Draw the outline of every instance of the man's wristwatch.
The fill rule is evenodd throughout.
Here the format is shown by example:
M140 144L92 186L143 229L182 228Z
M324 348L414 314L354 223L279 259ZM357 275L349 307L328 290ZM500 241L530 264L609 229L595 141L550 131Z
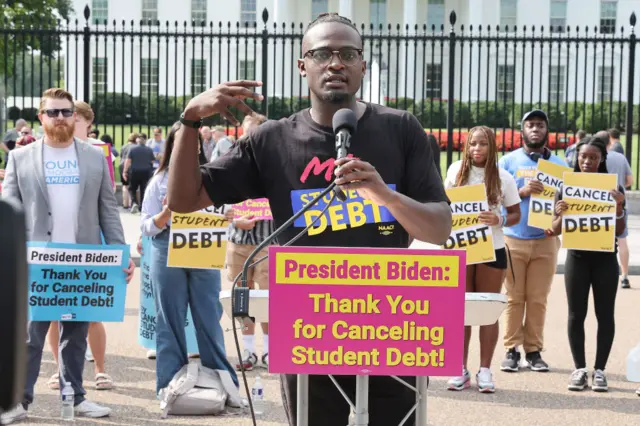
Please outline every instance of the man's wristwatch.
M188 120L185 118L184 111L180 116L179 121L184 125L191 128L198 129L202 126L203 122L202 118L196 121Z

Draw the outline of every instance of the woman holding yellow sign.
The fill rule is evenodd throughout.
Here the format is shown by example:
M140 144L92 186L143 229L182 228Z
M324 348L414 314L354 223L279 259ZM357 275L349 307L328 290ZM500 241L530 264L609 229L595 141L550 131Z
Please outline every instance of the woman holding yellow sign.
M502 228L520 222L520 199L514 178L506 171L498 167L497 148L495 135L491 129L485 126L478 126L469 131L468 138L463 151L462 160L454 163L450 166L445 179L445 189L474 185L485 185L489 211L483 211L476 217L479 224L490 226L494 243L495 261L468 265L466 271L466 292L500 293L507 267L507 256ZM495 386L490 368L499 333L499 327L497 323L480 327L480 370L476 376L479 391L485 393L495 393ZM467 368L468 352L471 335L471 326L465 326L464 364L462 375L449 380L447 389L459 391L470 387L470 374ZM506 208L506 216L501 215L501 206Z
M568 305L568 333L570 346L576 370L571 374L568 390L580 391L588 387L588 373L585 356L585 336L584 323L587 313L590 287L593 287L594 307L598 323L596 356L592 378L592 390L602 392L608 391L608 383L604 372L611 349L615 332L615 324L614 315L618 276L617 245L613 251L603 251L572 249L568 249L565 267L565 283ZM610 190L596 189L596 175L591 179L593 188L586 188L579 186L569 187L569 183L565 179L565 188L556 194L555 212L553 230L558 236L562 231L567 232L593 233L595 225L599 229L614 223L616 236L624 233L626 216L624 189L620 187ZM606 160L607 148L605 141L597 137L586 137L579 142L576 148L577 158L574 170L581 173L607 174ZM581 218L576 229L567 229L567 222L563 225L563 218ZM578 216L577 211L584 210L602 213ZM583 192L576 202L578 192ZM563 191L567 199L563 200ZM615 210L615 221L612 217ZM573 219L577 224L579 219Z
M220 322L223 312L219 297L221 286L220 270L176 267L168 267L170 240L171 213L167 204L167 191L168 171L176 133L182 125L178 122L174 124L167 137L164 154L159 167L149 184L142 206L141 225L143 235L152 237L150 258L152 283L157 315L156 320L156 392L158 393L168 385L174 376L188 361L187 346L185 328L188 308L190 308L194 324L201 362L203 366L212 369L227 370L237 387L238 381L235 371L227 359L224 343L224 337ZM201 165L207 162L200 148L199 156Z

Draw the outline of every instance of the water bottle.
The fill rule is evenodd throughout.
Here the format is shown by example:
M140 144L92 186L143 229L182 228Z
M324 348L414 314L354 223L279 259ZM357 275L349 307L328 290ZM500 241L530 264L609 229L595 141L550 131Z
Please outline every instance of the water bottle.
M631 350L628 355L626 360L627 378L628 381L637 383L640 382L640 344L639 344Z
M264 413L265 409L264 400L264 389L259 376L256 379L251 391L252 395L252 402L255 415L260 415Z
M62 402L61 413L61 417L63 421L74 421L74 401L75 393L70 383L65 383L61 393Z

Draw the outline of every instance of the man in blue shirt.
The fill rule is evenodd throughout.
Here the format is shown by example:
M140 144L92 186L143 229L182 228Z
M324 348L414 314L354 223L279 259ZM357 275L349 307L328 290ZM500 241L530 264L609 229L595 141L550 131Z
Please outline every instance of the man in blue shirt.
M586 136L586 132L583 130L578 130L575 135L575 140L573 144L566 148L565 153L565 160L567 165L572 168L575 166L576 158L576 152L575 150L578 142Z
M510 257L505 284L508 301L505 324L504 343L507 353L501 365L501 371L518 371L521 358L518 346L523 345L525 353L526 365L534 371L549 371L549 366L541 357L540 352L543 348L543 335L546 312L547 300L552 280L556 270L557 258L560 242L551 229L545 230L528 226L529 205L532 194L540 194L543 190L543 184L534 178L538 160L543 159L565 166L564 162L546 147L548 136L548 119L546 113L540 110L533 110L523 115L522 126L523 147L512 152L500 159L499 165L513 175L517 184L521 201L521 221L513 226L504 228L505 240Z

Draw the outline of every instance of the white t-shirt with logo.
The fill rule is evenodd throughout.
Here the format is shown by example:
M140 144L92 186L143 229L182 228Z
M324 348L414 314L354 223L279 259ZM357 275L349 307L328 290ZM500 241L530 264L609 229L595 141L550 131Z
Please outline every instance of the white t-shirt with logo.
M500 217L501 214L501 206L508 207L521 203L516 183L512 175L502 168L498 168L501 185L501 194L498 205L490 206L491 211ZM451 188L455 186L456 179L462 163L462 161L458 161L451 164L449 168L444 183L446 189ZM466 185L485 184L485 169L473 166L472 165ZM494 243L494 248L497 250L505 247L504 236L501 226L492 226L492 232Z
M76 243L76 238L80 191L80 174L75 144L71 144L68 148L54 148L44 144L43 156L45 181L46 181L53 224L51 241L61 243Z

